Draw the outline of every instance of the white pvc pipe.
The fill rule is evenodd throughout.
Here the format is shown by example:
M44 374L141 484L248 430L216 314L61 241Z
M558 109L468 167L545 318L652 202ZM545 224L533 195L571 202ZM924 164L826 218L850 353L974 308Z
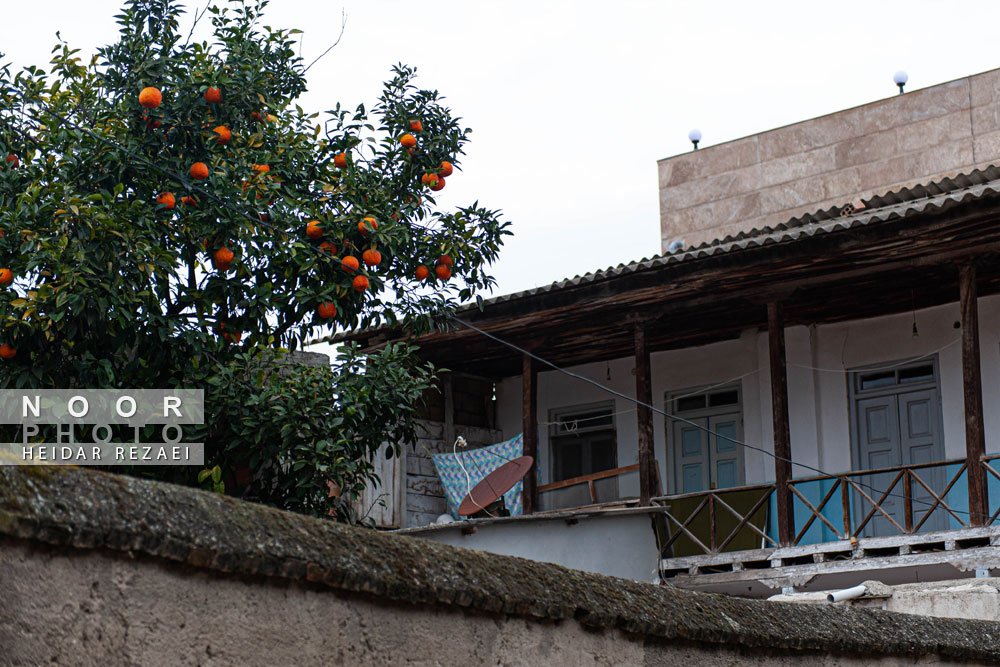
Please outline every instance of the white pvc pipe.
M836 602L858 598L865 594L866 588L863 584L854 587L832 592L827 595L828 602Z

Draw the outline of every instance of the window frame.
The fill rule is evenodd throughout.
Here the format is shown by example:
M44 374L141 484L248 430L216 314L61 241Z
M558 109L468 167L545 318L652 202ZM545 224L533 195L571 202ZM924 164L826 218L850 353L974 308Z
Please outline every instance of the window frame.
M549 414L548 447L549 458L548 469L548 482L555 482L562 481L573 477L556 478L557 468L556 457L557 441L561 438L567 438L576 433L585 434L599 434L610 432L612 440L612 456L613 464L610 469L617 468L618 462L616 404L611 400L580 404L550 409ZM608 413L611 423L598 426L578 426L571 431L566 431L559 422L563 422L572 417L589 413L600 413L605 411ZM582 472L582 476L590 473Z

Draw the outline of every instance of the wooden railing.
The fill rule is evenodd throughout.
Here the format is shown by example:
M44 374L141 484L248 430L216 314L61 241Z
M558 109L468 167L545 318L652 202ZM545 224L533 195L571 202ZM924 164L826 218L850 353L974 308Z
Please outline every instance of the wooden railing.
M966 494L961 494L961 503L948 499L949 494L967 472L966 459L949 460L809 477L790 480L789 492L796 508L795 534L789 546L816 542L809 530L818 524L825 526L839 541L866 536L866 529L872 532L876 518L885 519L879 530L906 535L930 529L929 521L936 516L947 517L950 529L971 526ZM661 545L664 554L681 555L715 554L720 552L747 549L749 537L757 541L756 547L778 547L769 513L771 496L776 492L774 483L657 497L653 503L662 506L668 535ZM810 499L805 486L832 482L817 502ZM983 458L984 471L1000 481L1000 465L995 468L989 463L1000 458L1000 454ZM992 523L1000 514L999 508L983 523ZM954 466L954 473L948 474L948 466ZM741 503L732 502L739 496Z
M661 551L675 555L691 555L698 552L709 554L730 550L742 550L748 548L747 540L758 542L755 546L779 546L777 542L765 532L767 527L767 507L775 488L775 484L763 484L652 498L653 503L664 507L662 514L667 522L667 536L661 542ZM741 505L747 509L737 508L733 505Z
M849 472L835 475L822 475L792 480L789 491L810 511L810 516L796 535L793 544L799 544L817 518L841 540L860 537L875 517L882 517L900 534L912 534L920 531L939 508L956 520L963 527L969 527L968 513L964 510L952 507L946 500L948 494L966 471L966 461L961 459ZM823 480L835 480L818 505L814 506L796 486ZM932 469L943 469L952 465L959 466L944 487L937 490L921 474ZM841 525L835 525L822 512L839 490ZM888 499L901 501L903 506L902 522L884 507ZM914 503L923 514L919 520L915 520ZM928 498L915 498L915 491L922 491ZM882 480L870 480L873 475L884 476ZM852 491L856 505L852 511ZM887 483L882 481L892 475Z
M537 490L539 494L547 492L585 484L587 485L592 502L596 504L598 502L595 482L599 480L615 477L626 474L639 471L639 463L631 465L602 471L542 485L539 486Z
M1000 480L1000 473L994 467L990 465L990 462L1000 459L1000 454L994 454L996 455L984 456L982 460L982 465L986 473L992 476L998 480ZM992 525L1000 514L1000 503L997 503L997 508L983 523L983 525ZM987 479L987 489L988 487L988 477ZM989 507L989 503L987 503L987 507Z

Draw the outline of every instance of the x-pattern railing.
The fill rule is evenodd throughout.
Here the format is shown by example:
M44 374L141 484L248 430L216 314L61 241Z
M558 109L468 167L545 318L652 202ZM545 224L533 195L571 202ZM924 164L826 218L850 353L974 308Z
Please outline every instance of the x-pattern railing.
M890 467L795 479L789 483L790 493L809 511L791 544L800 545L811 528L818 522L827 527L838 539L846 540L860 536L878 516L900 534L918 533L936 512L945 512L963 528L972 525L966 512L949 504L948 495L967 471L965 459L943 461ZM748 530L760 537L762 546L779 547L778 543L754 522L753 517L768 503L775 490L774 483L706 491L653 498L654 503L664 506L663 514L670 528L670 535L661 546L666 549L684 536L703 554L714 554L725 551L741 533ZM731 493L758 491L761 495L746 512L733 508ZM831 479L832 483L817 504L810 500L799 486ZM940 480L929 480L932 469L943 470L948 466L958 466L941 490ZM738 523L724 535L720 533L719 516L731 515ZM989 462L1000 458L1000 454L983 460L986 470L1000 481L1000 461L995 469ZM903 513L888 508L889 502L901 501ZM679 501L693 498L700 499L691 511L685 509L691 505ZM841 521L837 522L832 503L840 504ZM684 506L686 514L679 515L673 506ZM990 524L1000 516L999 507L990 518ZM707 513L707 532L702 521Z
M945 461L898 466L793 480L790 485L791 492L810 511L810 516L795 537L793 544L799 544L807 532L817 519L825 525L840 539L844 540L860 536L875 516L881 516L901 534L917 533L939 507L950 515L964 528L970 525L967 517L963 518L946 500L949 493L965 472L967 464L964 460ZM932 468L942 468L949 465L958 465L957 470L942 491L938 492L917 472ZM831 479L835 481L818 504L813 505L795 485ZM836 526L822 513L839 489L843 526ZM853 490L860 504L869 509L855 526L850 495ZM903 507L903 524L884 507L888 499L901 500ZM871 481L873 475L894 475L886 485ZM915 502L925 511L920 519L915 522L914 509ZM929 498L916 498L914 491L918 486Z
M685 536L707 555L724 551L746 528L756 534L765 542L777 548L778 543L753 523L753 516L767 504L775 488L774 483L765 485L747 486L654 498L652 502L666 506L662 513L672 528L670 537L661 545L661 549L665 550L672 546L681 536ZM722 496L747 491L760 491L760 496L745 514L734 508ZM674 515L670 508L680 500L701 497L700 503L682 519ZM724 537L718 533L719 524L717 514L719 509L723 510L734 517L738 522ZM697 520L703 511L708 512L708 545L692 530L692 523Z

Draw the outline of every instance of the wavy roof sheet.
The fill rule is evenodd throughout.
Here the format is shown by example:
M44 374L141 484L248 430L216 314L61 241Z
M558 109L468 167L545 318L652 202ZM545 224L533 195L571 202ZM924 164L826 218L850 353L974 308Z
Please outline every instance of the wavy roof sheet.
M886 222L930 211L942 211L958 204L1000 195L1000 167L990 166L985 169L955 176L862 199L865 207L850 215L841 215L851 211L850 204L818 211L793 218L781 224L754 229L679 250L596 271L537 287L484 300L485 305L504 302L668 265L713 256L721 255L770 244L793 242L804 238ZM462 309L474 308L475 304L469 304Z

